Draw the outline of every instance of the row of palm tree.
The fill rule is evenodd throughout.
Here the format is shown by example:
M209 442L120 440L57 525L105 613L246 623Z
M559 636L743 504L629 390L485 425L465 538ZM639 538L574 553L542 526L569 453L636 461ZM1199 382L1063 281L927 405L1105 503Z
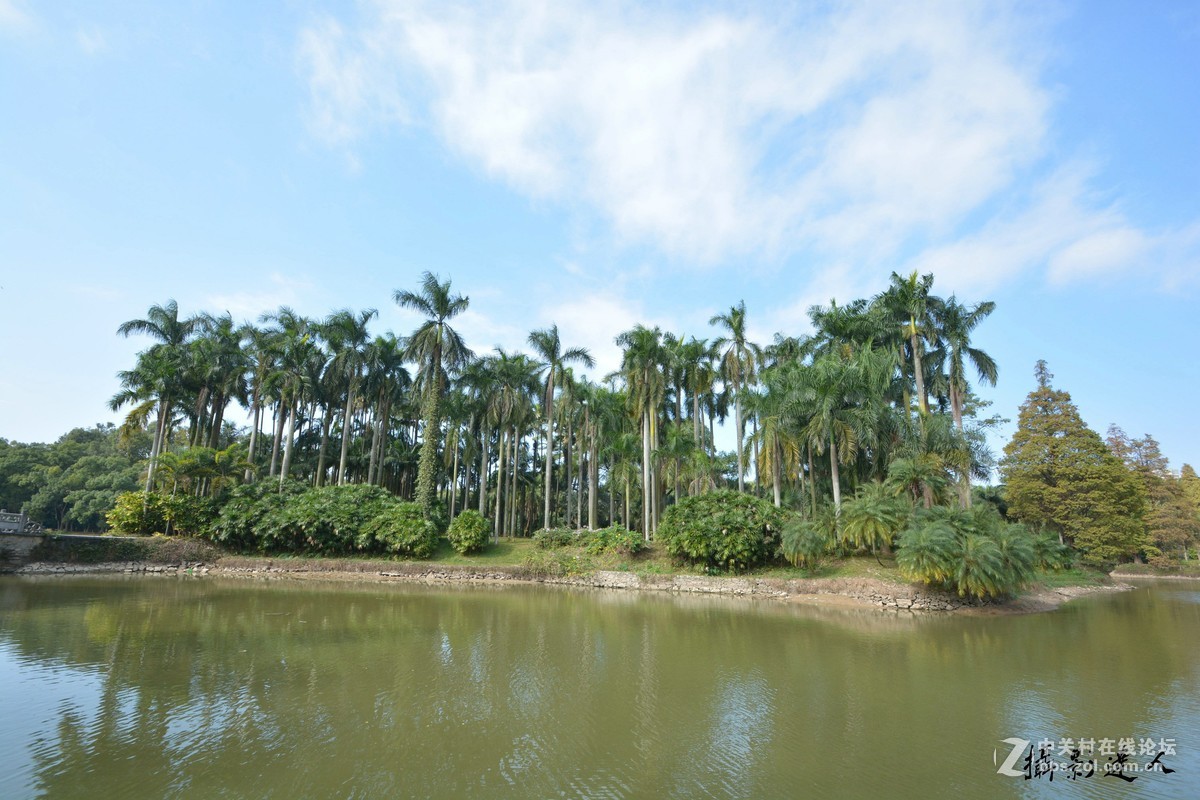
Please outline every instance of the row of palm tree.
M893 276L887 289L872 299L810 308L811 336L778 336L766 346L750 341L744 302L712 317L713 339L679 335L638 325L615 338L622 351L621 369L594 382L575 370L595 367L591 352L562 341L557 325L529 333L529 352L472 353L453 323L470 303L446 281L426 272L417 291L396 290L394 302L423 316L422 324L407 337L369 333L376 310L339 311L317 321L283 308L239 326L227 315L182 317L174 300L120 326L120 335L148 335L154 342L121 377L112 408L129 407L126 425L154 429L146 486L150 489L163 452L188 447L219 448L244 441L247 480L379 484L420 503L430 515L476 508L491 519L496 536L544 527L625 524L652 538L664 508L684 497L731 484L816 515L826 503L839 514L845 494L886 479L926 507L945 501L952 487L962 507L970 503L970 478L990 467L978 430L968 370L994 385L996 363L971 343L971 333L995 307L989 302L968 306L932 295L933 276ZM734 453L719 452L714 435L733 410ZM246 409L251 425L245 434L224 421L235 401Z

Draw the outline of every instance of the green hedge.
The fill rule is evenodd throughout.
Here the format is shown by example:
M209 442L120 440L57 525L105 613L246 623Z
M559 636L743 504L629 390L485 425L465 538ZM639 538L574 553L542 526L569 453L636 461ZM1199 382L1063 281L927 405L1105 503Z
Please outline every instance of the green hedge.
M437 546L437 526L423 517L417 505L402 501L381 487L362 484L310 488L298 483L266 481L237 487L231 493L206 533L212 541L241 552L286 552L331 555L359 553L386 554L417 558L430 558Z

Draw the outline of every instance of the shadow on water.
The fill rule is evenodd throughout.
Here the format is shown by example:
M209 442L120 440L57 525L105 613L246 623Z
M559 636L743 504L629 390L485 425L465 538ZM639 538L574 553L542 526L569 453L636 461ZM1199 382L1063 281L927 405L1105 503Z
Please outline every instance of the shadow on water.
M1058 797L1067 787L1083 797L1200 797L1199 602L1195 585L1151 585L1124 594L1082 599L1053 613L1008 617L939 616L704 597L530 587L455 587L79 577L0 580L0 699L24 721L0 723L12 769L0 782L3 797L764 797L804 795L850 797ZM1097 777L1070 787L997 776L993 756L1002 738L1173 737L1180 744L1173 775L1145 775L1131 787Z

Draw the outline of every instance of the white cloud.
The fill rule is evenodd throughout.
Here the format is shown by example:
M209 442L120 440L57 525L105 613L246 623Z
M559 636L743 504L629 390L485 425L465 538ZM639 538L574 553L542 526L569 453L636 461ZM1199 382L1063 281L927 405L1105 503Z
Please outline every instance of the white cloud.
M945 244L931 247L909 262L902 271L934 272L940 284L952 291L988 291L1029 270L1045 268L1049 279L1056 283L1094 279L1139 268L1148 278L1162 284L1179 283L1200 272L1200 223L1185 229L1148 233L1135 226L1115 203L1097 203L1086 189L1092 173L1085 165L1073 164L1059 170L1034 187L1028 198L1008 214L998 214L977 231Z
M1039 152L1047 99L1003 43L1006 21L959 4L923 8L847 7L824 19L793 20L787 25L755 16L714 13L681 15L570 3L509 3L482 10L379 1L356 32L328 19L302 32L299 53L309 75L313 127L327 141L348 142L374 123L403 116L396 110L426 100L426 120L452 148L485 171L534 197L582 198L600 211L625 241L648 242L683 257L711 262L735 253L785 250L804 241L828 247L867 246L869 237L903 238L911 225L941 225L958 218L1012 179L1012 170Z
M859 284L906 261L965 284L989 285L1030 267L1044 268L1055 282L1128 270L1159 249L1176 253L1176 263L1196 263L1186 232L1153 233L1140 229L1115 206L1092 200L1088 174L1049 163L1052 93L1041 85L1042 41L1034 23L985 2L887 4L854 2L780 11L770 18L753 9L675 12L624 5L524 0L478 5L375 0L356 22L322 19L301 32L297 53L311 93L310 120L316 136L343 148L378 126L405 124L426 126L465 161L522 193L596 210L623 245L647 245L687 263L718 264L749 256L782 262L803 252L817 274L844 283Z
M312 285L306 278L284 275L278 272L272 272L265 287L212 294L203 299L202 307L214 313L228 312L236 319L256 321L261 314L276 311L282 306L294 307L299 313L306 313L302 305L306 304L311 293Z
M34 18L23 8L24 4L18 0L0 0L0 33L19 34L30 30L34 24Z

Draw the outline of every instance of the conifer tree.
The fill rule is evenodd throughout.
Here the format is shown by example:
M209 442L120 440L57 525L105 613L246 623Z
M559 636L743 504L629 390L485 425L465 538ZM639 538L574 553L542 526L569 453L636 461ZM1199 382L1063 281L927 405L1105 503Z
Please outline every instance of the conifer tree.
M1168 459L1162 453L1158 442L1149 434L1133 440L1118 426L1110 424L1108 440L1109 448L1122 460L1143 485L1147 500L1145 519L1151 547L1146 551L1153 562L1166 566L1180 558L1187 560L1188 550L1200 537L1200 519L1195 505L1188 500L1182 478L1177 478L1170 472Z
M1010 517L1058 533L1060 540L1077 548L1089 563L1107 565L1140 557L1149 543L1145 524L1146 492L1132 472L1111 452L1097 433L1086 426L1067 392L1054 389L1045 362L1039 360L1035 372L1039 384L1020 409L1018 428L1007 448L1000 468L1006 483Z

